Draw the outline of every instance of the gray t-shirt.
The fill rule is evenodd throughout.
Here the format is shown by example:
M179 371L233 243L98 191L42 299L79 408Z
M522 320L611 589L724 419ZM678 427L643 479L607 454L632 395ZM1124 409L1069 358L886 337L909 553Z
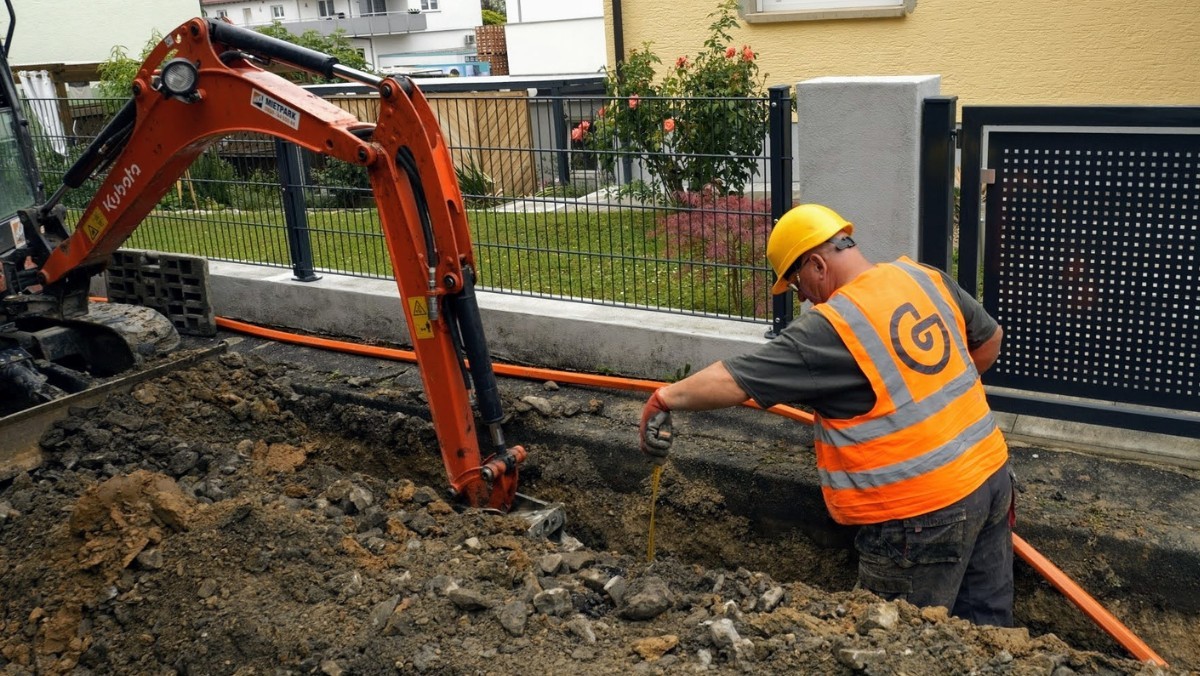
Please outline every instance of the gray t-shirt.
M846 419L867 413L875 405L875 395L866 376L831 324L817 312L807 311L794 320L774 339L752 352L725 360L724 364L740 387L757 403L765 408L783 402L808 405L825 418ZM943 272L939 271L945 284L957 301L965 320L969 349L974 349L992 337L999 325L979 303Z

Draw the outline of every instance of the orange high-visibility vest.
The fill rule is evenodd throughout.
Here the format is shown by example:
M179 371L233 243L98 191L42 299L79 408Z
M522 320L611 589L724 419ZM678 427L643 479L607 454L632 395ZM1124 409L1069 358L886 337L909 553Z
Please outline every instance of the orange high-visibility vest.
M1007 446L990 410L977 371L969 355L963 314L939 274L904 257L894 263L878 265L862 274L813 309L829 320L864 372L877 398L872 410L850 419L816 418L815 447L823 496L832 517L841 524L859 525L913 517L945 507L970 494L1007 462Z

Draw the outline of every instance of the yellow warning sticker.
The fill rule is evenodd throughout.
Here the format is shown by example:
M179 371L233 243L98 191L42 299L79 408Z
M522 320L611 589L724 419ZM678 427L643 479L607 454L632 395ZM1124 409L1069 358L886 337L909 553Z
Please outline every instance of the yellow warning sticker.
M434 337L432 326L429 320L429 313L426 298L422 297L413 297L408 299L410 313L413 319L413 333L417 339L426 339Z
M89 240L94 243L109 226L109 222L100 209L98 208L93 210L85 222L81 226Z

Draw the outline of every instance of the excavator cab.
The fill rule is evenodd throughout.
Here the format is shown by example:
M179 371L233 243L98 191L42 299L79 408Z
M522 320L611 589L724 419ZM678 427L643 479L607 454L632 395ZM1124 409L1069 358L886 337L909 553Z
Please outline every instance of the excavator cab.
M24 244L24 239L18 216L20 210L30 208L42 198L39 176L31 137L28 131L28 122L24 117L19 101L8 58L15 22L10 0L6 0L9 12L8 33L0 49L0 218L5 226L0 229L0 256L10 254L12 250ZM6 279L0 277L0 292L3 292Z
M7 62L6 54L0 51L0 122L0 217L6 226L0 232L0 252L6 252L17 246L21 240L19 222L15 222L19 210L32 207L39 198L38 190L39 180L32 147L26 130L27 124L22 115Z

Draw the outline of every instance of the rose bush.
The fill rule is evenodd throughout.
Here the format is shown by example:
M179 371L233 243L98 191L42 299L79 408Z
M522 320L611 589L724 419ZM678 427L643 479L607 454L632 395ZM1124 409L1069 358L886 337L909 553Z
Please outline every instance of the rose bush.
M764 77L760 75L755 51L749 46L735 47L729 31L737 27L736 0L723 0L711 17L710 33L701 52L694 57L682 56L657 80L656 66L662 62L648 43L632 52L605 84L609 102L599 110L594 120L573 128L572 139L592 149L608 151L599 155L604 168L612 174L620 156L632 154L643 162L654 194L680 205L685 193L706 189L725 194L741 193L757 171L766 131L767 108L764 102Z

